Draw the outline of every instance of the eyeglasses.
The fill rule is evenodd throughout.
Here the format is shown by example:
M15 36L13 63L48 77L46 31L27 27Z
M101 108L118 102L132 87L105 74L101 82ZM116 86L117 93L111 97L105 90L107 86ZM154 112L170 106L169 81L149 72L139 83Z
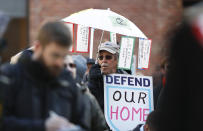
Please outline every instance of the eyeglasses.
M111 60L112 58L112 56L110 55L106 55L105 58L107 60ZM102 55L98 57L99 60L103 60L104 58L104 56Z

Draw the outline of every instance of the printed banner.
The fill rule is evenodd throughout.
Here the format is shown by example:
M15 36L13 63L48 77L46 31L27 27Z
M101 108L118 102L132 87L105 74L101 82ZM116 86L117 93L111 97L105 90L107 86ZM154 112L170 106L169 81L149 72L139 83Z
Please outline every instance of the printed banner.
M66 22L65 21L65 25L69 28L72 38L73 43L70 48L69 49L70 52L74 52L74 45L73 47L74 41L74 34L73 36L74 32L74 24Z
M133 129L139 124L144 124L146 121L148 115L152 110L153 112L153 84L152 77L150 76L138 76L134 75L116 74L111 74L113 75L108 75L104 76L104 96L105 118L111 130L116 131L128 131Z
M135 38L129 37L125 37L124 35L121 39L121 44L119 58L118 67L119 69L123 69L130 70L131 68L133 55L134 47Z
M151 49L151 39L148 40L148 39L139 38L139 44L138 59L138 69L147 69L149 68L149 64Z
M82 25L78 25L77 28L77 33L76 52L83 53L89 53L89 49L90 35L90 28Z
M116 33L110 32L110 41L116 44L117 44Z

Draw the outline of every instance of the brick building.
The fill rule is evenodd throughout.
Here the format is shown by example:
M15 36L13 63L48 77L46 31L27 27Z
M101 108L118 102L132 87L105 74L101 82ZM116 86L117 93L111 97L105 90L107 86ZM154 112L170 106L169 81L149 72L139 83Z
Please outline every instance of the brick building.
M48 0L50 1L44 0L30 0L30 16L29 20L30 24L30 41L33 41L37 33L37 29L42 22L48 20L57 19L61 19L71 14L79 11L85 9L92 8L105 9L109 8L113 11L124 16L136 24L140 29L148 38L152 39L152 48L150 62L150 70L142 72L146 74L151 74L159 63L162 57L162 47L166 44L167 34L169 30L175 27L181 19L182 11L182 0L151 0L147 1L141 0L143 1L133 0L86 0L85 1L79 0ZM97 42L101 35L99 33L95 35L94 47L97 47ZM95 55L97 48L94 48L93 55ZM106 32L103 34L108 35Z
M3 58L8 60L10 56L21 50L27 46L31 45L35 38L40 25L46 21L55 19L59 20L81 10L90 8L105 9L109 8L113 11L124 16L136 24L141 30L148 38L152 39L152 47L150 61L150 69L146 71L141 72L147 75L151 75L159 64L166 50L167 46L168 33L179 24L180 20L181 20L183 8L182 4L182 0L102 0L104 1L98 0L39 0L20 0L25 7L26 15L18 22L21 27L21 33L17 33L21 39L20 41L12 41L17 44L6 51L7 55L3 57ZM98 41L101 35L101 31L95 34L94 47L97 47ZM94 48L93 55L95 56L97 48ZM108 40L108 33L104 32L105 36ZM196 0L184 0L187 1L198 1ZM9 23L16 23L13 20ZM12 24L18 26L14 28L20 27L16 24ZM88 53L83 55L88 56ZM5 2L7 0L0 0L3 1ZM135 54L137 51L135 48ZM19 2L15 1L12 2ZM25 36L28 35L28 37Z

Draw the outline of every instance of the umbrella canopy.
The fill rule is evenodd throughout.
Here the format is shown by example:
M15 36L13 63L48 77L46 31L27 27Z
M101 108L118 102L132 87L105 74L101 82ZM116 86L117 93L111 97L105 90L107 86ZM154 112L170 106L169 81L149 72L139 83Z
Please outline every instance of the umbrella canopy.
M147 38L141 30L132 22L126 18L114 12L109 10L95 9L88 9L75 13L63 19L62 20L62 21L77 24L83 25L88 27L92 27L96 29L100 29L103 30L120 34L128 36L144 38Z

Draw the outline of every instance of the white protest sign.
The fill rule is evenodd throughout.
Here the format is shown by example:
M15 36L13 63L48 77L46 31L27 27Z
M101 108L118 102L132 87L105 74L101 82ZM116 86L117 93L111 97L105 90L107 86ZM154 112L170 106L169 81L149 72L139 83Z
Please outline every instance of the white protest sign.
M95 29L93 28L92 27L90 33L91 31L90 35L91 33L90 38L90 53L89 56L91 60L93 57L93 45L94 37L94 33Z
M132 59L134 48L134 46L135 38L129 37L122 37L121 40L121 44L119 58L118 67L119 69L123 69L130 70L131 68L132 63Z
M74 29L74 25L71 23L65 22L66 27L67 26L70 31L72 39L73 42L74 40L74 34L73 36ZM73 43L69 49L70 52L74 52L74 48Z
M89 51L90 34L90 28L82 25L78 25L77 28L77 33L76 52L84 53L88 53Z
M139 38L139 44L138 59L138 69L148 69L149 67L149 63L151 48L151 42L150 38L149 40L147 39Z
M110 41L117 44L116 33L110 32Z
M133 55L133 60L131 68L131 73L132 75L136 75L136 57L137 56Z
M150 76L138 76L134 75L118 74L111 74L113 75L108 75L104 76L104 96L105 118L111 130L116 131L128 131L133 129L139 124L144 124L147 118L148 114L152 111L153 111L153 84L152 77Z

